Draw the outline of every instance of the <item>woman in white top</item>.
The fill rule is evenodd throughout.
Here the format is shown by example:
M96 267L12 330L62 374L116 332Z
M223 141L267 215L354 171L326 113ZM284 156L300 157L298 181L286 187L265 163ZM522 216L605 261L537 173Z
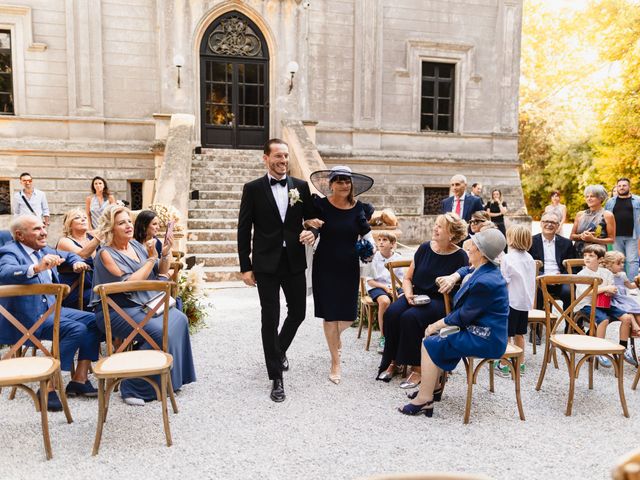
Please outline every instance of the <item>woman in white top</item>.
M115 204L115 197L110 192L106 180L99 176L92 178L91 187L93 194L86 197L86 212L92 230L97 229L99 219L108 204Z

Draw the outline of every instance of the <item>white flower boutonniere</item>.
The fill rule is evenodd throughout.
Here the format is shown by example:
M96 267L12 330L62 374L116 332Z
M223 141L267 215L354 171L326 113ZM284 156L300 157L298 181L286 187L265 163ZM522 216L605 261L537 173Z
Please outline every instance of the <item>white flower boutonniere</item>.
M302 201L300 198L300 194L297 188L294 188L289 190L288 194L289 200L289 204L292 208L296 203L302 203Z

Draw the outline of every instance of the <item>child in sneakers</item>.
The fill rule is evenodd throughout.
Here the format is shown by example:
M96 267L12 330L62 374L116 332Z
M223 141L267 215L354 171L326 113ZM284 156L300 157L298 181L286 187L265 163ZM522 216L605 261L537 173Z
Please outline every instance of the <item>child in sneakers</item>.
M501 272L507 284L509 299L508 336L510 341L523 350L520 366L521 375L525 373L524 349L525 345L524 336L527 332L529 311L533 308L535 289L535 275L536 269L535 262L528 252L532 244L532 237L530 229L524 225L511 225L506 233L508 251L500 261ZM498 366L497 371L498 375L507 377L511 376L509 368L504 364Z
M602 265L614 274L614 284L617 289L617 293L611 298L611 305L630 315L631 329L631 335L635 337L640 336L640 327L638 322L640 319L640 302L628 293L627 289L636 289L638 285L629 281L624 270L625 256L621 252L615 251L610 251L605 254ZM625 353L625 360L637 367L637 361L634 354L629 347ZM622 340L624 324L621 327L621 345Z
M598 286L598 293L611 297L618 293L613 273L599 264L604 258L606 251L602 245L596 244L588 244L584 249L583 258L586 266L577 274L581 276L602 278L603 283ZM631 321L633 317L611 303L610 307L596 307L595 320L597 326L596 337L605 338L607 325L611 322L618 320L622 322L620 329L620 344L627 347L631 326ZM590 299L588 295L576 305L575 310L589 316L591 312ZM611 367L611 362L607 356L598 356L599 363L605 367ZM588 288L584 285L576 285L576 299ZM625 359L629 360L625 353Z
M378 235L377 242L378 249L374 256L371 265L371 277L367 278L367 292L371 299L378 304L378 323L381 334L378 347L378 353L383 353L385 341L383 331L383 318L384 314L391 302L392 294L390 273L386 267L387 262L392 261L401 260L402 256L395 251L397 239L392 233L386 232L382 232ZM398 268L394 271L401 284L403 279L404 269ZM397 289L401 294L401 288Z

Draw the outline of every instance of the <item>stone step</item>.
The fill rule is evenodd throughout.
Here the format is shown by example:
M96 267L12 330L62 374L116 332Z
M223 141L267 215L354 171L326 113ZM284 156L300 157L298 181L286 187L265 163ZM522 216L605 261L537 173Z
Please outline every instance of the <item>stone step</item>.
M187 241L187 251L191 254L198 256L201 254L228 253L233 253L237 254L237 242L232 240L212 241Z
M235 243L237 239L237 232L235 224L232 228L210 229L192 230L188 233L187 240L189 246L191 242L212 241L232 241Z
M187 227L190 232L197 231L201 229L237 229L237 216L233 218L223 218L219 217L200 219L189 219L187 222Z
M239 211L236 207L235 209L218 209L214 210L206 209L190 209L188 212L188 219L197 219L201 220L222 218L227 219L237 219Z
M199 200L189 200L189 209L235 209L239 210L240 206L240 199L225 200L221 199L203 199Z
M191 190L210 191L218 191L237 192L241 194L243 186L246 182L238 183L227 183L222 179L218 182L208 183L197 180L192 177L191 184L190 186Z
M217 158L205 157L207 158L193 159L191 167L193 172L193 170L223 169L232 168L245 168L259 173L265 171L265 165L261 158L250 158L246 157L232 158Z
M229 267L235 267L239 269L239 261L237 253L209 253L205 254L196 254L196 263L204 263L205 267L220 267L224 266Z
M199 190L199 196L200 200L234 200L241 201L242 192L241 190L235 191L213 190Z
M259 175L251 174L245 174L247 175L239 174L236 175L219 173L214 175L208 174L201 174L196 177L192 175L191 183L192 189L196 188L203 189L218 189L216 188L202 188L201 184L210 184L214 185L230 183L243 185L244 184L259 177ZM198 184L198 187L194 186Z
M241 282L242 278L241 272L239 271L239 267L204 267L204 271L205 277L208 282Z

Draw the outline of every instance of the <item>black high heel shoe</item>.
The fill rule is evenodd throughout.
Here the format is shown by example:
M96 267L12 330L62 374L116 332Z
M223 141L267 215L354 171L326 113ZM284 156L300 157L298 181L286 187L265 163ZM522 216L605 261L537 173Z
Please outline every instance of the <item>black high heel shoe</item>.
M421 415L423 414L428 417L432 417L433 413L433 400L420 405L415 405L410 403L401 408L398 408L398 411L403 414L412 416Z
M437 402L441 401L443 391L443 387L441 387L433 391L433 401ZM418 394L419 390L407 394L408 399L415 399Z

